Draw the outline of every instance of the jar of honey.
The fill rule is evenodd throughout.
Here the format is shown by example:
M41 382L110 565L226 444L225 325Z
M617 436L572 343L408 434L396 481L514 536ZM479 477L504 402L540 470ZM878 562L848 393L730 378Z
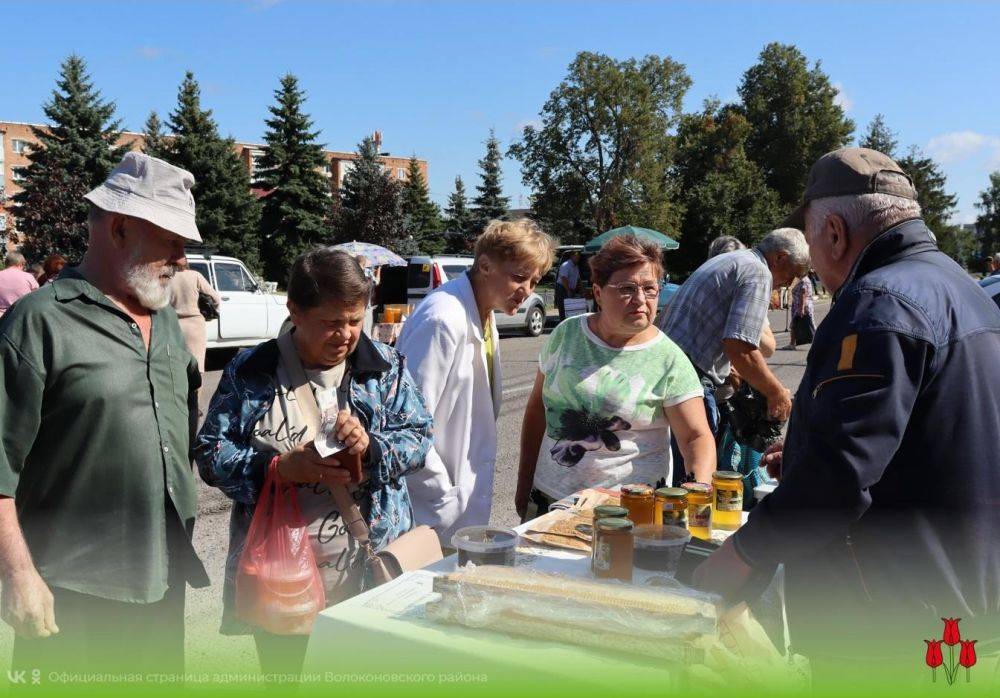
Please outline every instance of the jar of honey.
M643 484L622 485L620 500L621 506L628 510L629 514L628 518L636 525L654 524L655 514L655 501L653 487Z
M743 478L740 473L733 471L716 471L713 475L714 498L713 527L722 530L736 530L741 524L741 516L743 508Z
M614 505L597 505L593 511L593 517L595 522L603 518L628 518L629 511L623 507Z
M629 583L632 579L634 550L633 546L633 521L623 518L605 518L597 521L595 525L591 567L595 577L601 579L618 579Z
M712 486L708 484L692 482L683 484L682 487L687 491L688 515L688 529L692 536L705 540L711 540L712 516Z
M686 490L681 488L666 487L655 490L654 523L666 526L674 526L686 528L688 524L688 494Z

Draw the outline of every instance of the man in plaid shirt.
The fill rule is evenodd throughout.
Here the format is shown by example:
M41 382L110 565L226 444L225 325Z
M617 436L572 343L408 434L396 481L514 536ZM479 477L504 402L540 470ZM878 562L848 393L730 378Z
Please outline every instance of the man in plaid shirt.
M706 404L710 417L717 414L714 391L726 382L732 369L767 398L770 418L781 421L787 420L791 409L791 394L770 370L759 348L761 334L766 323L772 287L786 285L808 270L809 250L803 234L795 228L780 228L770 233L753 249L738 250L711 258L699 267L672 298L662 329L683 350L694 365L706 388Z

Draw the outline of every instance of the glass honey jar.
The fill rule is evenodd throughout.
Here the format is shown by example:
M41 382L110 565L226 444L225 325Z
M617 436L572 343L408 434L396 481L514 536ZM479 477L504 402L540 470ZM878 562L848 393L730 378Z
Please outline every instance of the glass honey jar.
M686 528L688 524L688 494L686 490L681 488L666 487L655 490L654 518L654 524Z
M629 511L628 518L636 525L654 524L655 514L655 501L653 488L644 484L631 484L621 486L620 505Z
M634 550L633 531L634 525L631 520L622 518L603 518L595 523L591 566L594 576L599 579L617 579L628 582L632 581Z
M705 540L711 540L712 518L712 498L713 492L711 484L693 482L683 484L682 487L687 491L688 515L688 529L692 536Z
M743 478L740 473L733 471L716 471L713 475L714 502L713 521L713 528L724 530L737 530L741 524L743 505Z
M628 510L623 507L614 505L605 505L597 505L593 511L593 517L595 522L603 518L628 518Z

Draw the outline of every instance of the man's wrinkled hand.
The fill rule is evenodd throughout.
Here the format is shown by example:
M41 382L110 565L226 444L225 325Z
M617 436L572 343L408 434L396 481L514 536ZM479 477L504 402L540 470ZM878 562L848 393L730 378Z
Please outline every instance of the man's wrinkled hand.
M783 459L783 441L777 441L766 449L762 457L762 462L765 464L769 477L777 480L781 480Z
M780 422L784 422L788 420L792 407L791 392L783 387L780 392L767 397L768 411L768 415L771 420Z
M60 632L55 621L54 598L48 586L35 569L29 571L4 577L0 602L0 615L4 621L12 627L18 636L26 638L45 638Z

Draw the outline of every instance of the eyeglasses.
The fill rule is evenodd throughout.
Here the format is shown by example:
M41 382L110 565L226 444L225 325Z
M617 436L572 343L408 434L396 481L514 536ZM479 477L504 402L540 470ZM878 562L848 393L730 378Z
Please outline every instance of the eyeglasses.
M615 288L620 296L624 300L629 300L637 296L640 290L646 299L654 299L658 298L660 290L660 286L655 284L640 286L634 283L627 282L616 284L607 284L606 287Z

